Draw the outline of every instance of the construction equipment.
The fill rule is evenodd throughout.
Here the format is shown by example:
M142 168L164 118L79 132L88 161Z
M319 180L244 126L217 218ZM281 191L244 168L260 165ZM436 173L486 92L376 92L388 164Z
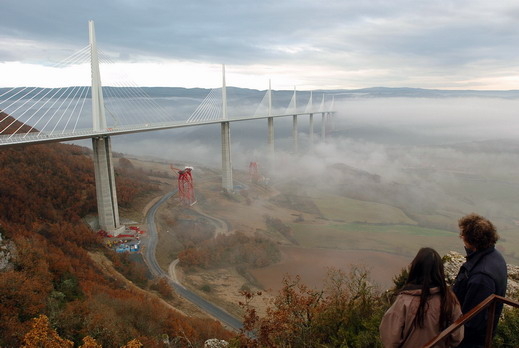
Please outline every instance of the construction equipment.
M195 204L196 200L194 192L194 188L192 174L193 167L186 166L183 170L176 168L171 164L170 167L178 176L177 180L178 188L179 201L183 204L191 206Z
M249 174L250 180L252 183L256 183L258 182L260 178L257 162L250 162L249 167Z

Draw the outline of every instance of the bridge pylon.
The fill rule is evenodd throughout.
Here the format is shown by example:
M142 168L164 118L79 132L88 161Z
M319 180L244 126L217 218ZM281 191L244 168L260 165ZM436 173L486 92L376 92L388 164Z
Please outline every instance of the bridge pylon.
M106 121L104 103L100 74L98 55L95 34L94 22L90 19L89 24L89 38L91 57L91 72L92 84L91 88L92 102L92 111L93 131L101 131L106 130L107 126Z
M230 125L229 121L221 122L221 141L222 163L222 190L229 192L233 192L234 190L232 171L231 150ZM227 120L227 101L226 90L225 71L225 67L226 66L222 65L223 80L222 95L222 110L223 114L222 116L223 120Z
M296 88L295 86L294 88L293 101L294 109L293 122L292 131L293 149L293 153L296 154L298 153L298 128L297 109Z
M115 231L120 227L118 206L117 199L114 170L112 158L111 143L110 137L104 136L102 137L92 138L95 176L98 214L100 228L106 231Z
M326 136L326 113L324 112L322 113L321 130L321 141L324 142L325 142Z
M268 101L268 115L267 122L268 136L267 140L268 148L268 171L274 171L275 155L275 145L274 122L274 118L270 116L272 116L272 97L271 82L269 78Z
M309 137L310 147L313 152L314 146L314 124L313 113L310 113L309 116Z
M114 171L112 158L111 143L110 137L106 136L92 138L97 202L99 225L100 228L106 231L115 231L120 229L119 215L116 188ZM91 90L92 100L92 109L93 131L105 131L107 127L105 114L104 101L101 82L98 56L95 35L94 21L89 21L89 37L91 52L91 66L92 86Z

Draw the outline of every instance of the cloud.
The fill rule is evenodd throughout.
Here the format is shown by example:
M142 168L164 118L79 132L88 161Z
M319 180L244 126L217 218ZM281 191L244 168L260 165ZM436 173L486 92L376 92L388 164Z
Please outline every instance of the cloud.
M34 0L18 1L7 0L2 5L3 20L0 24L0 41L9 51L0 52L0 60L30 63L58 59L67 51L79 49L88 43L87 21L95 20L99 48L119 60L146 64L158 59L168 68L187 61L193 64L228 64L249 72L259 84L265 70L272 66L271 77L295 81L306 88L317 86L321 88L353 88L377 86L404 86L430 88L489 88L510 89L517 85L518 67L511 62L517 61L519 49L514 43L519 39L515 26L519 6L509 2L470 1L442 2L421 2L402 0L388 2L328 1L326 6L312 1L264 1L253 3L235 0L194 2L157 0L150 3L142 0L92 1L82 2L50 0L43 2ZM152 78L141 82L153 85ZM146 66L135 66L146 72Z
M519 101L514 99L470 98L417 98L413 99L405 98L361 98L338 102L337 107L341 110L347 110L347 116L337 121L353 129L366 128L376 129L385 128L397 132L412 134L417 134L424 141L436 144L510 138L516 137L519 132L519 126L515 110L519 107Z

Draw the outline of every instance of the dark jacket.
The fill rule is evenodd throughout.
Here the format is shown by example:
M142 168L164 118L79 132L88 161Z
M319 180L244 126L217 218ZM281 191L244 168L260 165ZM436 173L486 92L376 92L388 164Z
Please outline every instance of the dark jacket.
M504 296L506 292L507 282L507 267L504 259L500 252L493 247L487 249L475 251L466 257L467 260L461 267L454 284L453 289L461 305L463 314L465 314L492 294ZM483 311L465 324L465 337L461 345L472 346L484 345L486 332L487 314L487 309ZM496 306L494 329L495 329L503 307L502 302Z

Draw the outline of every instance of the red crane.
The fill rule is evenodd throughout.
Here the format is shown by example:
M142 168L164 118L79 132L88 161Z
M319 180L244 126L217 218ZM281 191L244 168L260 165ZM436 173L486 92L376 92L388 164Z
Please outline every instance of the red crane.
M192 172L193 167L186 167L183 170L173 167L173 165L169 165L171 169L179 175L177 180L179 197L181 202L186 205L192 205L196 203L196 197L195 199L193 180L191 172Z
M257 184L261 177L260 176L258 167L257 162L250 162L249 167L249 171L250 181Z

